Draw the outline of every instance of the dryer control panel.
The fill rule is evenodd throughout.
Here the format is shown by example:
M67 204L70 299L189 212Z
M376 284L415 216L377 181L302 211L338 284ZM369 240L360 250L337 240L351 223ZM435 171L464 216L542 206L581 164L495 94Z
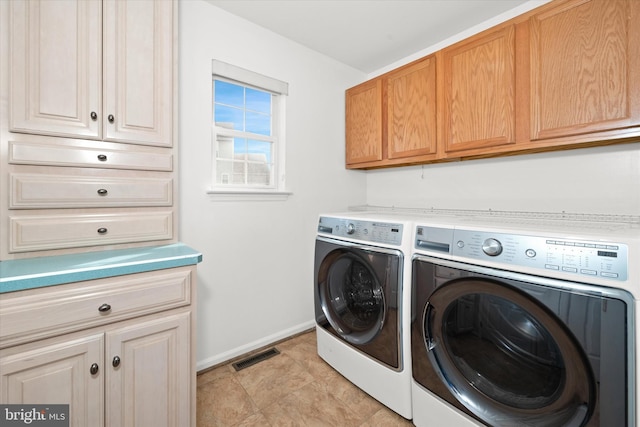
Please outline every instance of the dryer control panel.
M329 234L337 237L346 238L352 240L357 240L394 245L401 245L403 232L403 224L360 220L326 217L320 217L319 221L318 230L319 234Z
M623 281L627 280L628 260L628 248L627 244L576 239L569 239L550 236L546 237L457 229L447 229L432 227L418 227L416 235L416 248L428 252L444 252L462 258L490 261L507 264L607 279Z

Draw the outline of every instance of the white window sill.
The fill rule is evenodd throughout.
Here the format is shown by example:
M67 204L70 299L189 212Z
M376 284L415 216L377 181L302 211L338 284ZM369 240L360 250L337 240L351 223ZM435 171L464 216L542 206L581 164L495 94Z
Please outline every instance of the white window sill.
M206 192L213 200L222 201L283 201L287 200L289 196L294 193L287 191L272 191L250 190L213 190L211 189Z

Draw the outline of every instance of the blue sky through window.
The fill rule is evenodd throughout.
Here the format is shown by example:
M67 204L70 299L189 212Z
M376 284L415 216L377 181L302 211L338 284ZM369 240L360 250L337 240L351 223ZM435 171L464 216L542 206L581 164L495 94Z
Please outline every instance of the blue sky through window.
M216 125L266 136L271 136L271 94L266 92L218 80L215 80L214 107L214 116Z
M215 79L214 84L214 118L216 126L259 135L272 136L272 97L271 93ZM233 150L236 155L255 155L246 157L245 160L272 163L272 143L268 141L262 141L258 139L233 137Z

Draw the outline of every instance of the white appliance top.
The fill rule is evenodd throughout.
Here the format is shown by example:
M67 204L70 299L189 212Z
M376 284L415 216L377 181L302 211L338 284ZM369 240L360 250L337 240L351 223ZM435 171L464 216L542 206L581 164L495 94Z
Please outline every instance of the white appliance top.
M348 217L394 217L413 222L414 224L464 227L515 233L528 232L544 234L552 233L558 237L632 241L640 239L640 216L622 215L540 212L510 211L479 210L435 209L405 208L370 206L355 206L349 212L342 214Z

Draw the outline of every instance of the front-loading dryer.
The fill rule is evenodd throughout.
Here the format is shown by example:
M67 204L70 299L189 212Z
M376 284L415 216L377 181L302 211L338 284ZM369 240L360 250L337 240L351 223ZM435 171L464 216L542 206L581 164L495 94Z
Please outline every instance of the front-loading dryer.
M412 239L413 223L392 215L366 212L320 216L315 244L314 295L318 354L335 369L361 389L403 417L412 419L411 388L410 335L409 285L410 271L409 255Z
M421 427L446 425L465 426L636 426L638 371L636 352L638 323L636 308L640 294L640 275L637 261L640 253L640 224L637 218L596 218L602 222L589 222L583 219L510 217L506 216L461 218L455 225L444 225L433 222L417 224L412 261L412 392L414 425Z

